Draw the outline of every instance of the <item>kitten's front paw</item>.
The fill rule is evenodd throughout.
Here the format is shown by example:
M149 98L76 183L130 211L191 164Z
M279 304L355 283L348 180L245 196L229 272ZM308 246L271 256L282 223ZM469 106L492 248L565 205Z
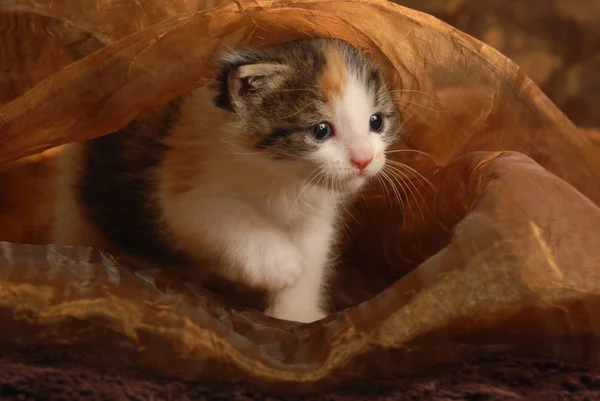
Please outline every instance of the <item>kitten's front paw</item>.
M265 289L269 291L277 291L294 284L302 272L302 266L303 256L299 249L292 243L286 239L281 238L277 236L273 236L269 238L262 238L249 247L246 260L244 261L246 277L249 285Z

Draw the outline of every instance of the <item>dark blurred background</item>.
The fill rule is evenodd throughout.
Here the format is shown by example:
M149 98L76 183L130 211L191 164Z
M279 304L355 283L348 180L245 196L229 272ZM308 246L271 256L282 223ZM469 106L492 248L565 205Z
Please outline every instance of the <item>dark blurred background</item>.
M397 0L396 3L428 13L492 46L516 62L575 124L582 127L600 128L600 0Z

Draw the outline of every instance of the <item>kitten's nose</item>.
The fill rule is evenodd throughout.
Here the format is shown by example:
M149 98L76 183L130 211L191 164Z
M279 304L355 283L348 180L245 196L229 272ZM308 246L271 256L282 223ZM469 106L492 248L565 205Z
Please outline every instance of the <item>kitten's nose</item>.
M352 164L358 168L361 172L368 167L368 165L372 162L373 158L371 157L367 157L369 158L351 158L350 160Z

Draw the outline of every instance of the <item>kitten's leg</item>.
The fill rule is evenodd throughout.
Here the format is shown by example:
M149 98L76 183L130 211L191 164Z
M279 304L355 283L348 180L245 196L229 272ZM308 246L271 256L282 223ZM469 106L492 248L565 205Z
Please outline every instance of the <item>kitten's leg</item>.
M201 258L208 256L222 256L232 267L219 272L228 279L244 282L250 286L264 288L270 291L275 291L295 283L302 270L303 254L286 233L276 227L245 202L227 197L208 197L201 195L179 200L170 204L169 209L165 209L166 222L171 226L176 247L181 247ZM189 212L195 209L196 213Z
M308 222L296 236L295 240L304 254L303 272L294 285L285 288L273 294L269 307L266 312L269 315L281 319L307 323L318 320L326 316L324 308L324 297L326 281L328 273L330 250L334 239L335 229L331 218L320 218Z

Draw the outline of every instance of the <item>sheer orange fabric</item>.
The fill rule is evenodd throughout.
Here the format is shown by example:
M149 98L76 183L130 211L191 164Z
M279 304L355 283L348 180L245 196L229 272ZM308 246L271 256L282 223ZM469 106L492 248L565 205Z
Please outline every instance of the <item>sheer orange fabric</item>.
M0 135L0 233L5 241L0 248L0 334L1 342L23 346L43 343L100 346L155 371L185 379L246 380L258 386L285 391L313 391L354 379L406 374L478 353L511 348L595 364L599 364L600 288L600 155L596 133L579 131L513 63L489 47L431 17L381 0L344 0L236 1L202 12L203 1L72 0L4 0L0 5L0 20L5 27L0 49L1 76ZM341 311L320 322L305 326L271 320L254 311L230 309L225 301L155 270L133 273L105 254L87 249L44 246L52 196L51 179L54 152L36 154L65 143L102 136L119 129L143 111L162 104L186 90L206 83L214 72L213 56L225 46L269 46L297 38L337 36L365 49L382 68L396 96L406 125L392 159L409 167L399 167L398 178L405 182L397 197L382 188L374 188L349 216L343 263L334 292L335 307ZM38 202L40 212L33 217L24 215L24 203ZM42 245L22 245L15 242L35 242Z

